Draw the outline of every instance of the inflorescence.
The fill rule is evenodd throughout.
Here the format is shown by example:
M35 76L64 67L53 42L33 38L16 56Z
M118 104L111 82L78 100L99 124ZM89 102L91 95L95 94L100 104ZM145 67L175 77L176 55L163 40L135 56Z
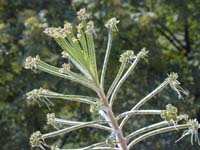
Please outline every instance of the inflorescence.
M38 103L40 107L40 102L43 102L47 105L48 109L50 105L53 106L55 105L44 95L47 95L50 91L47 89L39 88L41 89L35 89L27 93L26 92L27 100L32 100Z
M49 36L54 38L64 51L62 53L62 57L67 58L80 70L82 74L75 73L70 71L71 67L69 62L69 64L64 63L60 69L47 64L41 61L40 60L39 56L34 57L34 58L30 56L26 58L25 63L25 68L34 70L38 68L49 73L54 74L58 76L64 76L68 79L70 79L73 81L80 81L77 83L85 84L92 89L102 89L97 87L99 84L97 72L95 50L93 39L93 34L95 34L94 25L93 21L86 22L88 15L85 9L81 9L81 10L77 12L77 18L81 21L76 27L75 35L72 24L68 22L65 23L63 27L50 27L44 30L44 33ZM113 100L119 88L133 70L137 64L140 59L146 59L148 52L144 47L136 56L133 50L128 50L120 55L119 61L122 63L118 74L118 78L116 78L114 84L111 85L111 89L108 98L110 101L110 106L112 107ZM168 122L168 123L174 127L178 127L178 121L185 120L184 128L188 128L188 130L184 131L182 136L176 141L179 141L187 135L191 134L191 144L194 140L200 144L198 133L198 128L200 128L199 122L195 119L187 119L190 118L186 115L178 115L178 111L176 107L169 104L166 106L166 110L159 111L161 118ZM120 147L120 143L117 132L121 132L121 128L115 131L112 124L108 114L110 107L107 106L108 101L104 102L102 97L100 95L99 98L103 101L98 101L94 102L92 97L87 100L87 96L83 96L79 99L84 99L85 97L85 102L90 103L90 111L92 115L96 117L97 115L103 117L103 119L111 123L107 123L113 130L110 136L105 142L109 147L113 148L117 146ZM178 80L178 73L170 73L164 82L159 85L156 89L144 98L136 106L137 109L158 93L164 88L168 85L176 92L179 98L183 98L181 94L187 94L187 92L180 86L180 82ZM35 89L27 93L26 94L28 100L32 100L36 102L40 105L40 102L43 102L47 105L48 109L50 105L54 105L48 98L53 98L58 97L63 95L58 93L52 92L46 89L41 88L39 89ZM45 135L40 133L40 131L37 131L32 134L30 138L30 142L32 147L39 147L44 150L44 147L48 147L52 150L59 150L59 148L54 145L50 147L43 140L51 135L53 138L52 132ZM53 133L53 134L58 135L66 130L76 129L80 127L84 126L84 124L68 127L70 128L59 130L56 126L56 120L58 124L59 118L56 119L54 113L47 113L47 124L49 124L56 128L58 131ZM109 29L108 51L110 50L112 38L112 31L118 31L117 25L120 21L114 17L106 22L105 27ZM130 68L124 74L125 64L131 63ZM101 128L105 128L109 128L105 126L101 126ZM95 91L99 96L99 91ZM110 94L112 94L110 100L109 98ZM95 122L96 126L100 124ZM105 62L103 67L107 65ZM104 73L103 75L103 81L104 79ZM86 123L85 126L89 126ZM93 82L98 81L94 84ZM113 120L115 121L115 116Z
M26 58L25 63L25 69L33 69L31 70L37 69L37 61L41 59L40 58L38 55L34 58L30 56Z
M184 138L185 136L190 135L191 135L191 142L192 146L194 143L194 139L196 143L197 142L200 146L200 141L198 135L198 130L200 127L200 125L198 121L196 120L198 119L189 119L187 123L189 126L188 130L185 130L182 135L176 142L177 142Z
M105 25L106 28L111 29L114 31L118 31L117 24L121 21L117 20L114 16L113 18L109 19Z
M174 106L171 105L171 104L167 104L169 105L166 105L166 110L162 110L161 113L161 118L162 118L167 121L169 122L174 121L176 122L177 120L177 115L178 117L177 112L178 114L178 109Z
M119 61L122 62L133 62L133 60L134 60L136 56L134 55L134 51L132 50L127 50L127 51L120 55L120 57Z

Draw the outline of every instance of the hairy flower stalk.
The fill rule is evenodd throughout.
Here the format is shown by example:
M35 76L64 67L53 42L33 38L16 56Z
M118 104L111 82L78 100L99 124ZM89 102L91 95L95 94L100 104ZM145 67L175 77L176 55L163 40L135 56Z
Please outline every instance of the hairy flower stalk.
M38 70L43 71L52 75L78 83L92 90L99 97L93 97L89 96L61 94L50 90L41 88L32 90L26 94L28 101L32 100L40 105L40 101L46 104L48 108L55 105L49 100L52 99L55 101L59 99L78 102L89 105L91 114L94 120L88 121L76 121L56 118L55 113L47 113L47 124L52 126L58 130L52 132L43 134L39 130L33 133L30 138L31 147L39 147L43 150L47 148L53 150L129 150L137 143L149 137L166 132L172 131L176 131L179 129L187 129L183 134L178 141L187 135L191 134L191 145L195 141L200 144L198 135L199 123L196 119L191 119L186 115L179 115L176 107L169 104L167 105L165 110L139 110L143 105L169 85L176 93L179 99L182 98L182 94L188 94L180 87L180 83L177 79L178 77L177 73L170 73L166 79L156 88L137 103L130 111L126 111L116 116L113 111L113 104L119 90L123 84L137 66L139 61L146 58L148 52L144 47L136 56L132 50L128 50L122 54L119 59L121 65L117 74L107 92L104 91L105 76L112 44L112 36L114 31L118 31L117 26L119 22L116 18L111 18L105 25L108 30L108 41L104 61L102 67L101 75L99 80L97 66L94 39L95 30L93 21L86 22L88 17L86 9L82 9L77 13L77 17L80 22L75 29L72 24L68 22L65 23L63 27L51 27L44 30L44 33L53 38L62 49L62 57L68 59L68 63L65 63L59 68L46 63L40 60L39 56L33 57L30 56L25 59L25 69ZM45 139L65 134L86 127L95 128L107 131L108 135L103 142L93 144L82 148L74 149L61 149L55 145L49 146L45 143ZM159 115L164 121L152 124L137 130L124 137L122 130L122 128L131 115ZM77 72L75 72L70 68L77 67ZM181 124L181 120L184 120L185 124ZM125 68L129 65L128 69ZM133 137L134 139L130 142Z

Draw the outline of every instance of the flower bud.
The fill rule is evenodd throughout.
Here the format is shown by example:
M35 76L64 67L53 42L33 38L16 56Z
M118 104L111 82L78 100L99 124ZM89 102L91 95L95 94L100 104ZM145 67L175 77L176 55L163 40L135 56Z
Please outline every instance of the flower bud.
M41 138L42 135L40 131L37 131L33 133L32 134L30 137L30 142L32 147L40 147L42 143Z
M77 18L81 21L86 19L87 17L86 13L86 9L84 8L80 9L77 13Z
M78 33L80 33L83 28L84 27L82 22L76 26Z
M120 57L119 61L122 62L132 62L135 57L134 53L135 52L131 50L127 50L127 51L120 55Z
M59 28L53 27L49 27L51 28L46 28L43 32L49 36L55 38L65 38L67 34L69 31L69 30L64 29L66 28L57 27Z
M64 24L64 28L66 32L67 34L68 32L68 34L72 32L73 28L71 23L67 22Z
M171 105L172 104L168 104L167 106L166 104L166 110L162 110L161 113L161 118L165 119L167 121L173 121L171 120L176 121L177 121L177 113L178 111L176 107Z
M59 72L64 73L68 73L66 72L70 71L70 64L67 64L65 63L61 66L63 67L59 69Z
M47 116L47 124L54 126L55 126L55 113L48 113Z
M167 79L169 82L170 86L172 89L173 90L177 93L179 99L183 98L182 94L181 93L185 94L183 95L188 95L188 91L187 93L180 85L180 82L176 79L178 79L178 74L173 72L168 75L168 79Z
M30 56L26 58L25 63L25 69L36 69L37 68L37 64L36 61L41 59L38 57L40 56L37 56L34 58Z
M145 48L141 49L141 51L139 53L139 54L141 57L141 58L145 59L147 57L148 51L147 52L146 48Z
M61 53L63 58L68 58L69 56L69 54L65 51L64 51Z
M117 20L114 16L113 18L109 19L105 25L106 28L111 29L114 31L118 31L117 24L121 21Z
M89 21L87 24L85 33L95 33L94 28L94 22L93 21Z

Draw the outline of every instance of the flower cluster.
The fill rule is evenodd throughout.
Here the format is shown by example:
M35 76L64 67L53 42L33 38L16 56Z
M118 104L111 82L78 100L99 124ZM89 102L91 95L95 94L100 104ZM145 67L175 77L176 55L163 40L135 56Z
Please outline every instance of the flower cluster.
M197 142L200 146L200 141L198 135L198 130L200 127L200 125L198 121L196 120L198 119L189 119L188 123L187 123L189 126L188 130L185 130L182 135L176 142L180 141L182 139L186 136L191 134L191 143L193 146L194 141L193 143L194 139L196 143Z
M46 89L41 88L39 89L35 89L27 93L26 94L28 100L31 99L37 99L41 97L41 94L47 94L49 91Z
M66 33L69 34L72 32L73 28L72 24L68 22L67 22L64 24L64 28L62 29L65 29Z
M67 64L65 63L61 66L63 67L59 69L59 72L64 73L68 73L66 72L70 71L70 64Z
M147 52L146 48L142 48L140 52L139 53L140 57L144 59L147 57L148 51Z
M54 126L55 124L55 113L48 113L47 116L47 124Z
M37 60L40 60L40 58L38 55L34 58L30 56L26 58L25 63L25 69L36 69L37 67Z
M106 28L111 29L114 31L118 31L117 24L121 21L117 20L114 16L113 18L109 19L105 25Z
M65 51L64 51L61 53L63 58L68 58L69 56L69 54Z
M127 50L127 51L120 55L120 57L119 61L122 62L131 62L135 59L136 55L135 57L134 52L133 50Z
M166 104L166 110L162 110L161 113L161 118L162 118L169 122L172 121L177 121L177 113L178 111L176 107L171 105L172 104L168 104L167 106Z
M49 36L55 38L64 38L68 35L67 34L69 31L64 28L58 27L48 27L50 28L46 28L43 32Z
M87 9L84 8L80 9L77 13L77 18L81 21L86 19L87 17L86 10Z
M187 92L180 86L180 82L176 79L178 79L178 74L173 72L169 74L168 77L169 82L170 86L177 94L179 99L184 97L180 94L182 93L186 95L187 95Z
M40 101L45 103L48 108L49 108L50 105L54 106L54 104L44 95L47 95L49 92L49 90L41 88L39 89L35 89L27 93L26 94L28 100L33 100L39 104L40 105L39 101L40 103Z
M32 147L41 147L42 145L41 137L42 135L40 131L37 131L33 133L32 134L30 137L30 142Z
M93 21L89 21L87 24L85 33L95 33L94 28L94 22Z

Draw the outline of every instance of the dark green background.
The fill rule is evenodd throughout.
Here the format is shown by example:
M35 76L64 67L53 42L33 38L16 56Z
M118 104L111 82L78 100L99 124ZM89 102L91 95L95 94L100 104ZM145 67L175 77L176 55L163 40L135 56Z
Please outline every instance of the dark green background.
M155 109L164 109L166 104L170 103L177 106L181 113L187 113L192 118L196 117L200 120L200 87L199 89L200 77L200 1L196 0L123 0L36 0L0 0L0 149L5 150L26 150L31 149L29 142L29 136L33 132L40 129L42 133L55 130L46 124L46 113L51 112L55 112L56 116L69 119L87 121L92 119L88 106L77 103L62 101L52 101L57 105L49 111L45 106L40 107L37 105L28 105L26 101L25 93L35 88L43 87L59 92L69 94L75 94L94 95L90 91L78 85L62 79L57 78L41 72L34 73L33 71L23 69L23 63L25 58L30 55L33 56L39 54L42 60L54 65L59 66L66 61L61 58L61 50L52 39L46 36L42 31L48 26L62 26L65 20L77 24L76 11L83 7L87 8L91 18L95 23L97 36L95 38L98 66L100 69L103 60L106 46L107 36L107 31L103 25L110 17L117 17L120 21L118 26L119 32L114 34L114 38L109 67L106 77L106 88L109 86L120 65L118 61L119 55L127 49L132 49L137 53L141 48L146 47L149 51L148 63L143 62L138 65L135 71L124 84L119 93L114 108L116 114L129 109L140 99L162 82L169 72L177 72L180 76L179 80L184 88L189 91L189 95L183 100L178 100L177 96L168 88L155 97L142 108ZM135 149L138 150L178 150L199 149L198 144L191 146L189 136L185 138L178 143L173 143L183 133L179 131L154 137L138 144ZM62 148L66 148L83 146L100 141L102 141L108 134L87 128L73 132L57 138L50 139L48 143L56 143ZM160 120L160 117L140 117L131 118L124 130L126 135L136 129L149 124Z

